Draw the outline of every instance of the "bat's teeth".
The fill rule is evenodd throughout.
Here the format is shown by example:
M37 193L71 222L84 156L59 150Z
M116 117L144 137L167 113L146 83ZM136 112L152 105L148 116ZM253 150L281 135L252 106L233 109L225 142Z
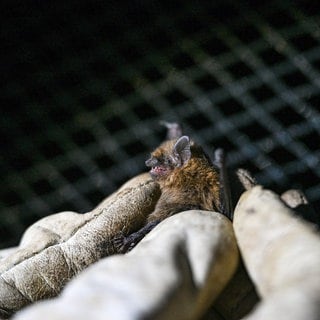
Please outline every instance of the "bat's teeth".
M161 172L165 171L163 167L159 166L155 166L153 167L152 168L152 172L159 173L163 173Z

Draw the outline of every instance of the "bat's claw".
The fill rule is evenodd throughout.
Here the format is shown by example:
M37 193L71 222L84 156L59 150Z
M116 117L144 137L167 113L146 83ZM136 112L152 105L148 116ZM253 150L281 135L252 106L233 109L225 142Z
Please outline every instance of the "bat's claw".
M139 241L141 239L137 239L134 235L136 234L132 234L128 236L126 236L122 233L119 233L113 240L113 244L115 249L117 253L126 253L132 250L136 245Z

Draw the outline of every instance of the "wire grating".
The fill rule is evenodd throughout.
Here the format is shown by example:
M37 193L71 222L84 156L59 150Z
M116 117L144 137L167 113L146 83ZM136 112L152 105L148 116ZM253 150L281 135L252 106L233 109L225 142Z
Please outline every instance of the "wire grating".
M201 1L199 5L183 1L140 2L108 4L98 1L56 1L54 8L33 0L29 0L23 6L12 1L4 1L1 5L3 28L1 40L6 50L1 55L1 104L3 111L0 123L3 150L0 165L3 182L0 190L1 212L1 247L16 244L24 229L33 222L46 215L64 210L87 211L131 177L145 170L144 163L148 153L164 138L164 129L158 125L160 119L181 122L188 133L207 148L222 147L227 151L230 167L247 167L255 174L259 182L277 191L295 187L303 189L318 211L320 206L320 151L319 147L320 115L318 106L320 102L320 37L319 12L311 2L273 1L266 6L252 2L223 2Z

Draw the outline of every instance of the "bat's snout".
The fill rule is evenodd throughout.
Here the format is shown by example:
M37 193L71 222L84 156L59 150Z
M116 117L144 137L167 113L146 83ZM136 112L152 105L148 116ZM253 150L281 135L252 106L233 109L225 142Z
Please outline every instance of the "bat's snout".
M146 166L149 167L153 167L157 166L158 162L159 163L157 159L153 157L149 158L149 159L145 161Z

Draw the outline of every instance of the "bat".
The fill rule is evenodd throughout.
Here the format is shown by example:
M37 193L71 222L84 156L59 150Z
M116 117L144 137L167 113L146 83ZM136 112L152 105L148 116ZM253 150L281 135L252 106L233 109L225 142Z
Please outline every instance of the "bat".
M119 252L125 253L130 250L149 232L158 224L165 219L179 212L194 209L213 211L219 212L225 215L232 220L232 204L227 174L225 166L225 159L223 149L217 149L214 153L214 157L213 162L200 145L197 144L186 135L182 135L181 127L176 123L162 122L167 128L167 140L152 152L150 158L145 162L146 166L150 168L150 176L159 184L161 195L153 212L149 215L146 223L141 229L136 232L126 236L122 235L115 239L115 244Z

